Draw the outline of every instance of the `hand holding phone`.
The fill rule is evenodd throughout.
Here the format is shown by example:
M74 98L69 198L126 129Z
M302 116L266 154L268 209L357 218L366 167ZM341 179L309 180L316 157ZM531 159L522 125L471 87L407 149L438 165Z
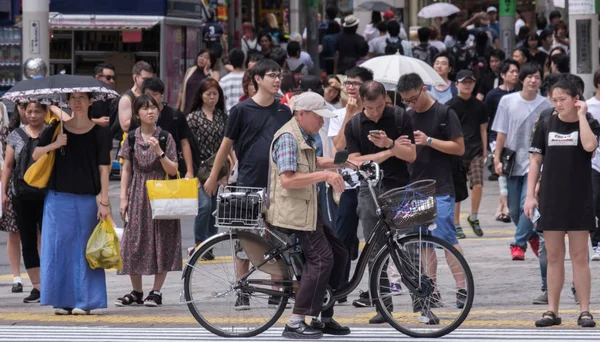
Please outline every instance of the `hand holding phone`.
M533 214L532 223L534 224L538 222L541 217L541 215L537 207L536 206L533 210Z
M375 136L381 135L381 131L379 130L370 130L368 134L371 135L377 135Z

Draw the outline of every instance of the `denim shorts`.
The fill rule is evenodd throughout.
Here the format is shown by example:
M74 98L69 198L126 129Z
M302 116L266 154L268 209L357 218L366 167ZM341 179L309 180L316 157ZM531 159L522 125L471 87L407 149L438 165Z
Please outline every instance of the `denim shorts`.
M428 226L421 226L413 228L413 232L421 232L426 235L432 235L454 245L458 244L458 240L456 237L456 229L454 225L454 197L447 195L442 196L436 196L437 218L434 223L436 228L431 231Z
M453 245L457 245L458 241L456 235L456 229L454 225L454 205L455 203L454 198L448 195L436 196L437 212L437 218L435 222L437 227L433 230L432 235L441 239Z

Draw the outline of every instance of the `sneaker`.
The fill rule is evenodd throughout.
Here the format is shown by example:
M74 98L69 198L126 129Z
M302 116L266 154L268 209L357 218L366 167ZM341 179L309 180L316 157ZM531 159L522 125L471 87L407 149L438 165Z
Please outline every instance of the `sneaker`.
M547 305L548 303L548 292L546 291L547 292L542 292L542 294L533 300L532 304L537 305Z
M236 311L249 310L250 308L249 300L249 296L245 293L239 292L236 300L234 308Z
M421 315L418 320L422 323L429 325L438 325L439 323L439 319L434 313L429 310L421 311Z
M72 315L90 315L90 310L85 310L77 308L76 308L71 311Z
M189 247L187 250L187 256L190 257L192 256L194 252L196 247Z
M456 231L456 235L457 239L465 239L466 237L461 226L455 226Z
M473 221L469 215L467 218L467 221L473 230L475 234L479 237L483 236L484 234L480 226L480 223L478 219L474 219Z
M34 288L33 288L28 297L24 298L23 302L26 303L39 303L40 301L40 291Z
M525 256L525 251L522 247L516 246L511 246L510 248L511 252L512 260L524 260Z
M457 293L456 294L456 307L459 309L463 309L465 305L467 298L467 293L466 289L458 289Z
M592 261L600 261L600 246L593 247L594 253L591 258Z
M529 240L529 244L530 244L532 250L536 256L537 257L539 258L539 251L540 241L539 237L535 236Z
M57 315L71 315L73 310L69 308L58 308L54 310L54 314Z
M201 259L205 261L211 261L215 259L214 253L213 253L212 249L204 253Z
M359 295L359 299L355 300L354 300L352 304L356 307L371 307L373 304L370 299L369 293L367 290L366 292L360 291Z
M438 290L437 292L432 293L430 298L429 300L430 302L429 307L432 308L440 308L444 307L444 304L442 300L441 295Z
M19 283L14 283L11 290L12 293L22 293L23 291L23 287L22 283L18 282Z
M402 289L400 284L398 283L392 283L390 284L391 290L391 294L395 296L403 294L402 293Z

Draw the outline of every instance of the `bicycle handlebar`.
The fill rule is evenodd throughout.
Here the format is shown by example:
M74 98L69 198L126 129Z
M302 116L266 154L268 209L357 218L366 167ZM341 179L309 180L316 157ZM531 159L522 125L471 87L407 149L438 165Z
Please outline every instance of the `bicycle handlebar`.
M349 184L354 185L351 177L358 174L359 180L364 180L371 185L375 185L380 181L381 175L379 164L373 161L363 162L359 167L358 170L350 172L345 170L342 174L344 181L348 182Z

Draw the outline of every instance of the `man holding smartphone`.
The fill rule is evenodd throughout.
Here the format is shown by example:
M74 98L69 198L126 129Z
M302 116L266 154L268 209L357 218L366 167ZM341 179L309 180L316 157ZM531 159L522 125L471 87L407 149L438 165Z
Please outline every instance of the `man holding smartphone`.
M384 175L381 184L380 194L387 190L406 186L409 182L407 163L412 163L416 158L416 151L411 120L404 110L399 107L386 106L386 90L381 83L374 81L368 81L361 86L359 92L364 110L356 115L346 124L345 131L346 146L351 159L362 162L373 161L379 163ZM358 195L358 215L363 226L364 235L367 239L374 229L378 220L376 209L367 184L361 182ZM365 304L361 306L370 306L371 300L368 292L363 292L356 302ZM385 238L382 234L374 243L373 249L377 251L385 244ZM378 313L368 322L372 324L385 323L384 317ZM372 266L377 253L372 253L369 260L369 270ZM383 300L390 312L393 310L391 300ZM381 288L390 289L387 279L382 280Z

